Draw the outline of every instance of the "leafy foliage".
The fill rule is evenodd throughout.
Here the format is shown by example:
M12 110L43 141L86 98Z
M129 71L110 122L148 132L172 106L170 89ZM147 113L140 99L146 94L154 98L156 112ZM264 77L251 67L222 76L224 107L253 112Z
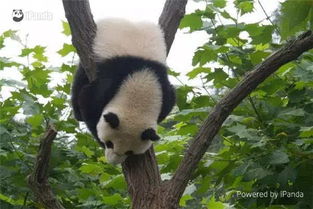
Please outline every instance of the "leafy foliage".
M281 7L280 26L281 35L283 39L285 39L289 36L292 35L296 32L298 32L309 28L313 30L313 24L312 26L313 18L313 2L310 0L288 0L284 2L283 2ZM290 18L290 15L292 15L292 18Z
M238 106L227 120L194 173L192 179L180 201L180 206L184 208L213 208L217 209L236 208L312 208L313 186L312 172L313 148L313 51L309 51L296 61L284 65L277 72L263 83L247 98ZM5 50L13 40L21 42L23 46L15 58L0 57L0 72L15 71L22 79L9 78L0 80L0 137L1 183L0 202L1 208L43 208L36 201L25 180L33 167L39 141L49 123L54 123L58 131L52 152L49 179L53 189L58 198L66 208L129 208L130 204L125 181L120 168L107 164L102 150L87 131L83 124L79 124L73 118L69 101L70 87L76 67L72 60L75 55L74 47L67 43L57 52L64 61L63 65L51 67L44 47L40 46L27 47L19 38L16 31L8 30L0 35L0 50ZM233 6L238 14L232 14L227 8L232 1L220 0L209 0L205 7L185 16L180 25L182 29L190 31L205 31L209 36L208 41L197 49L192 60L193 68L186 75L188 79L196 81L197 87L186 84L177 86L177 107L164 123L159 126L158 131L163 138L155 147L158 162L163 179L169 179L179 164L189 140L197 133L199 127L217 101L247 73L279 47L286 38L312 26L312 10L311 1L285 1L282 5L274 26L256 22L247 24L239 21L239 17L248 15L255 10L256 1L246 0L235 0ZM237 192L277 192L281 191L302 192L304 197L246 198L237 196ZM63 22L63 32L66 36L70 35L68 24ZM181 74L171 70L170 75L180 80Z
M202 161L194 175L194 179L191 184L195 186L194 193L184 195L181 205L187 208L298 208L311 208L313 193L312 170L303 171L303 167L312 169L312 123L312 97L312 74L311 67L313 54L310 50L298 60L281 67L278 72L263 83L235 110L225 123L214 143ZM207 114L198 114L198 109L194 108L194 103L199 104L199 98L207 97L207 100L201 100L201 107L210 110L221 97L240 80L242 76L262 61L281 45L279 41L302 30L309 29L312 23L308 16L312 7L307 6L302 11L294 4L309 4L305 1L287 1L282 3L280 15L277 19L281 34L276 32L277 25L261 25L257 23L243 24L227 10L224 3L215 0L208 2L205 9L188 15L201 14L202 25L190 25L180 24L184 28L189 28L191 33L195 30L206 31L211 38L202 46L197 49L193 58L194 69L187 73L189 79L200 80L202 84L196 87L184 86L184 91L178 90L178 101L179 115L188 110L184 117L179 117L180 124L185 120L185 126L199 126ZM295 192L300 191L304 193L304 197L294 198L281 196L276 199L266 198L241 198L235 195L238 191L245 192L288 191ZM254 1L235 1L234 5L240 15L246 15L254 9ZM295 9L299 17L293 20ZM285 24L292 26L293 30L283 25ZM301 27L293 28L301 23ZM307 182L307 187L302 183Z

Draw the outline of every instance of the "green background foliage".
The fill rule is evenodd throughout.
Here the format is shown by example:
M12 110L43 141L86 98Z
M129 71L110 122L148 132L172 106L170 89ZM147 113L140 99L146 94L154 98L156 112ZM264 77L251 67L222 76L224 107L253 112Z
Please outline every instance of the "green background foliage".
M305 53L297 60L283 66L263 83L237 107L225 123L194 173L192 179L180 201L180 206L184 208L212 208L216 209L237 208L268 208L273 209L286 208L313 209L313 100L313 50ZM15 69L22 77L21 81L14 79L1 79L0 84L1 90L11 91L8 98L0 98L0 158L1 162L0 177L1 183L0 202L1 208L42 208L26 184L26 178L33 168L40 139L49 123L55 124L58 134L53 146L49 181L57 197L66 208L130 208L130 199L127 193L127 186L119 166L112 166L107 163L102 150L83 126L73 119L69 100L70 96L70 87L76 67L72 60L76 54L73 46L66 42L58 52L66 60L61 66L49 66L44 46L29 47L19 39L17 31L8 30L0 35L0 50L5 50L10 40L20 42L23 46L18 57L0 57L0 73L8 69ZM197 49L192 59L193 68L185 75L191 80L198 80L199 85L193 86L183 83L177 87L177 106L167 120L160 125L158 131L163 139L154 147L163 179L168 179L176 169L183 155L183 151L217 101L247 73L278 48L284 45L290 36L295 36L308 29L312 29L313 21L313 6L311 0L288 0L282 3L276 14L268 25L260 22L245 24L237 19L243 15L247 16L254 11L258 1L246 0L211 0L206 2L206 7L185 16L179 27L190 32L205 31L210 37L205 44ZM303 192L305 197L297 198L286 197L272 198L244 198L237 196L237 192L277 192L282 191ZM63 34L69 37L70 31L67 22L63 22ZM228 3L236 8L237 15L233 15L227 9ZM175 69L170 71L171 76L179 80L181 75ZM57 77L62 78L62 82L52 85L52 81Z

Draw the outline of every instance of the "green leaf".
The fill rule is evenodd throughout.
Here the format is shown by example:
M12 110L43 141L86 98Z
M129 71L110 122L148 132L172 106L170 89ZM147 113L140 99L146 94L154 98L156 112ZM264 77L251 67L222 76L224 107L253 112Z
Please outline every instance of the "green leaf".
M120 194L116 193L115 194L110 196L106 196L102 198L104 204L114 206L112 205L116 205L121 202L123 198L122 198Z
M39 61L43 62L47 62L48 60L46 56L44 56L45 48L47 47L43 47L38 45L34 47L33 50L34 53L33 58L37 59Z
M193 97L192 104L194 109L192 110L196 110L198 108L213 106L214 105L214 101L212 101L212 98L210 96L202 95L194 98Z
M27 56L34 51L33 48L23 48L21 53L22 54L18 55L22 57Z
M178 127L177 134L187 136L185 135L190 135L192 136L198 132L199 127L197 125L190 124L186 125L185 125L179 128Z
M69 72L73 74L77 68L77 66L75 65L68 65L63 63L60 70L62 71L60 72Z
M274 27L270 25L266 25L266 26L261 27L262 32L257 31L257 33L252 33L251 35L251 31L252 30L248 31L252 39L251 45L252 44L256 44L254 45L260 44L264 44L271 43L272 39L272 35L274 28ZM255 35L252 35L253 34Z
M0 37L0 49L2 49L5 45L4 44L4 40L5 38L1 36Z
M37 68L33 70L27 69L29 68L24 68L22 71L22 73L25 77L27 80L28 87L34 95L35 94L39 94L45 97L48 97L51 93L51 92L48 88L49 75L50 71L42 68Z
M250 58L253 65L256 65L262 62L265 58L269 56L271 54L268 52L261 51L257 51L255 52L251 54L250 53Z
M107 188L112 188L118 190L122 190L126 189L127 185L126 187L126 183L124 177L122 175L118 175L116 176L107 184L106 185Z
M18 206L16 205L22 206L24 201L22 200L24 199L17 199L19 200L12 199L12 198L5 195L1 193L0 194L0 200L4 201L5 202L10 203L12 205Z
M58 51L58 55L59 54L63 57L67 55L72 52L76 52L76 50L73 45L69 44L65 44L67 43L63 44L63 48Z
M191 195L189 194L183 196L182 197L179 202L179 205L182 207L186 207L187 206L186 203L187 201L193 199Z
M248 170L248 171L244 176L243 180L245 181L249 181L257 179L262 179L267 176L272 174L272 172L264 169L260 167L258 168L256 168Z
M246 172L250 165L250 163L246 163L242 164L236 168L232 170L233 175L238 176L243 176Z
M269 163L273 165L280 164L288 163L289 161L288 155L284 152L281 150L276 150L278 151L274 151L270 157Z
M242 27L245 27L241 24L227 24L229 25L224 25L220 27L219 26L218 35L219 35L225 38L238 38L239 35L242 29Z
M31 125L32 125L33 128L35 128L39 127L42 123L44 119L43 115L39 114L35 115L34 115L26 119L27 122Z
M206 206L208 207L206 208L219 209L224 209L225 207L223 203L215 200L214 196L212 196Z
M282 110L279 114L279 117L284 118L292 116L303 117L305 113L304 110L299 108L300 109L293 109L289 108L291 109L287 109L283 111Z
M217 55L218 51L216 50L220 47L216 47L211 45L206 45L202 47L201 47L196 51L192 60L192 65L195 66L195 65L200 64L200 66L202 66L207 63L211 61L216 61L217 59Z
M313 137L313 126L309 127L301 127L300 132L300 137L306 138L311 137Z
M177 105L180 110L185 109L189 109L189 102L188 104L187 99L188 93L192 92L193 88L188 86L182 86L176 89L177 102L176 100Z
M210 68L198 67L194 69L188 73L187 72L187 77L188 75L189 79L191 79L195 78L198 74L203 73L210 73L211 71L211 69Z
M297 172L295 169L289 166L286 166L284 170L278 174L278 182L282 185L283 185L287 186L289 182L289 181L294 182L296 178Z
M68 22L62 21L63 31L61 32L67 36L70 36L71 34L71 32L70 27Z
M232 132L241 138L255 141L259 141L260 139L261 138L257 135L257 131L253 129L248 129L246 126L239 124L236 125L228 128L226 129Z
M17 31L13 30L8 30L4 32L3 32L2 36L6 38L12 38L16 35Z
M281 4L281 12L280 21L279 23L281 35L283 39L286 39L288 36L293 35L297 32L305 30L310 28L307 27L309 19L309 16L313 9L312 10L313 6L312 0L288 0L282 3Z
M203 24L202 22L201 15L197 13L193 13L184 16L180 23L179 28L184 28L188 27L190 28L190 32L201 29Z
M227 0L213 0L213 6L221 8L224 8L225 7L227 2L225 1Z
M85 201L91 196L95 195L93 190L92 189L82 188L81 189L77 189L77 193L78 193L77 195L80 200L81 201Z
M256 36L261 34L263 30L263 27L256 23L252 24L248 24L244 26L244 30L248 32L250 36Z
M46 56L44 55L45 51L45 48L47 47L43 47L38 45L33 48L23 48L21 54L19 56L23 57L28 56L32 53L34 53L33 55L33 59L34 58L40 62L47 62L48 60Z
M286 88L287 82L282 79L278 77L277 78L273 77L275 78L269 78L262 84L261 85L260 89L265 92L269 95L273 95L274 94L278 91L282 89Z
M224 87L224 85L226 81L227 77L228 79L228 74L226 73L221 69L215 69L215 71L211 73L208 74L205 78L209 81L213 80L214 85L216 88L220 88Z
M243 14L252 12L254 7L253 6L253 1L246 1L239 3L238 8L240 9L241 13L242 16Z
M168 71L168 75L170 75L176 77L180 75L181 74L170 69L168 69L167 73Z
M102 173L103 172L103 168L100 165L91 163L89 164L84 164L78 169L83 173L84 173L92 175L97 175Z
M79 151L83 152L86 156L90 158L91 157L92 157L95 153L88 148L89 147L84 146L80 147L78 146L76 147L77 151ZM84 171L86 171L85 169Z
M223 18L234 20L232 21L237 22L237 20L231 16L228 12L224 10L225 11L221 12L222 17L225 17Z

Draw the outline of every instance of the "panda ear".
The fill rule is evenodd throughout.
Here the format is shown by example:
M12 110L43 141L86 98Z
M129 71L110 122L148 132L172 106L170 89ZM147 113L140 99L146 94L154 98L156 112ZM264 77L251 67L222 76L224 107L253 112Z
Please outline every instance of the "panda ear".
M151 128L150 128L146 129L146 130L142 132L141 136L142 140L147 140L156 141L160 139L161 138L157 135L155 130Z
M110 113L105 113L107 114L103 115L104 119L111 127L112 128L114 129L118 127L119 125L119 119L117 115L115 113L109 112Z

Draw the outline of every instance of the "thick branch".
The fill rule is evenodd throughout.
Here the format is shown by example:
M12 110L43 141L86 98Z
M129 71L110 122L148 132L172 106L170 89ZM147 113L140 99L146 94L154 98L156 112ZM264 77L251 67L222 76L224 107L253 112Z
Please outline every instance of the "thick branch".
M48 209L65 209L59 202L54 195L48 182L48 173L49 165L51 150L52 143L56 136L57 132L54 127L50 125L47 130L45 134L41 140L40 145L39 152L37 156L34 169L32 173L28 177L28 183L35 195L43 206Z
M153 149L152 147L150 150L143 155L138 157L129 157L123 165L123 172L128 184L128 189L131 196L132 197L133 209L143 209L147 208L151 209L156 208L163 208L162 205L154 205L149 203L163 202L165 207L168 203L168 202L160 200L156 201L156 200L152 198L160 198L159 192L161 191L161 181L159 172ZM167 0L165 4L161 15L159 19L159 23L164 32L167 49L168 53L172 44L181 19L185 12L185 8L188 0ZM167 198L164 193L162 197Z
M165 3L163 10L160 17L159 18L159 24L163 30L164 32L165 40L167 48L167 53L169 53L170 49L175 37L176 32L180 23L180 21L183 17L185 13L185 9L187 2L187 0L167 0Z
M144 209L147 205L151 205L151 204L157 197L156 193L161 183L160 175L155 157L153 147L147 151L144 155L136 155L127 158L127 159L123 164L123 172L127 182L128 186L128 191L132 198L132 208L139 208Z
M84 68L89 81L95 80L96 76L96 70L95 66L93 53L92 46L93 41L96 34L96 25L93 18L90 8L89 1L87 0L78 0L80 1L72 0L63 0L63 4L65 12L65 14L70 26L72 35L72 42L75 47L80 58L80 63Z
M182 161L176 172L171 180L171 193L173 193L174 197L180 198L184 191L193 172L217 133L225 120L231 113L236 106L261 83L280 67L289 62L296 59L304 52L313 48L313 35L311 31L309 31L300 36L295 40L289 43L284 47L270 56L263 62L259 65L251 72L244 77L242 81L238 83L236 87L229 92L214 108L209 116L203 124L195 138L194 138L186 152Z

